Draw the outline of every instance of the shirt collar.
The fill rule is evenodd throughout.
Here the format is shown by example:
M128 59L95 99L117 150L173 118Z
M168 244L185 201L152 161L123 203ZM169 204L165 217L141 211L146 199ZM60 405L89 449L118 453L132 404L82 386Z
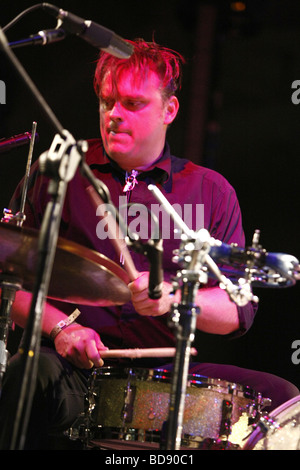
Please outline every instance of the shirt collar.
M139 172L137 179L140 180L144 180L151 179L158 183L164 185L171 182L171 160L170 149L167 141L163 150L159 157L147 170ZM87 162L91 167L97 168L101 171L107 173L113 168L113 172L121 177L125 178L126 172L114 161L109 157L105 151L101 140L97 139L97 151L91 152Z

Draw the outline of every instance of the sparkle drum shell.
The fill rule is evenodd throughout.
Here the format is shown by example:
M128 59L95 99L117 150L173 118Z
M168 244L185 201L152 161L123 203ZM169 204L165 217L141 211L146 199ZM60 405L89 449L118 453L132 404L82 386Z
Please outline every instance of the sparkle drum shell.
M122 440L129 440L159 442L163 426L168 417L170 391L171 383L171 373L165 370L145 369L118 369L106 367L94 371L90 380L88 397L91 427L97 430L97 435ZM252 389L217 379L213 379L197 375L189 375L188 380L183 421L183 441L190 447L198 447L200 442L206 439L216 441L225 439L238 446L242 445L243 441L249 433L249 418L256 406L256 394Z

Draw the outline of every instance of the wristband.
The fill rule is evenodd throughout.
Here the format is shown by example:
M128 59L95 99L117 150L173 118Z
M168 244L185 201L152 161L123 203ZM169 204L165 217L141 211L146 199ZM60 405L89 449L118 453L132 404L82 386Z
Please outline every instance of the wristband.
M81 312L77 309L75 309L75 311L65 320L60 321L51 331L50 334L50 339L53 341L60 332L74 322Z

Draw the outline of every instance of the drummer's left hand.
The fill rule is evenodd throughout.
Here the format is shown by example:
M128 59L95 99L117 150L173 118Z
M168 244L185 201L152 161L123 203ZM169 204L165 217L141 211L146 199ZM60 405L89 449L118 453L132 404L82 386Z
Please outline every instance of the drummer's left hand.
M159 316L164 314L170 311L171 305L175 300L171 298L170 294L172 291L172 287L171 283L163 282L162 294L161 298L157 299L150 299L148 295L149 277L149 272L139 272L139 277L128 285L132 295L132 302L135 309L140 315L149 316Z

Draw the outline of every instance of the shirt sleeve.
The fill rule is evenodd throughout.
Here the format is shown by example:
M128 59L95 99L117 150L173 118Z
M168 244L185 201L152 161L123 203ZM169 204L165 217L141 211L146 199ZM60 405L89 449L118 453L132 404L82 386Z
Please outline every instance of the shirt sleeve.
M211 223L210 232L211 236L227 244L235 243L240 247L245 247L245 238L242 223L242 217L240 207L235 190L232 187L224 178L220 176L215 192L215 203L212 209L211 218ZM244 334L251 328L258 308L257 304L253 302L249 302L244 307L237 306L239 318L239 329L227 336L232 338L240 336ZM230 276L230 272L235 273L234 267L230 266L226 266L226 270L225 275Z

